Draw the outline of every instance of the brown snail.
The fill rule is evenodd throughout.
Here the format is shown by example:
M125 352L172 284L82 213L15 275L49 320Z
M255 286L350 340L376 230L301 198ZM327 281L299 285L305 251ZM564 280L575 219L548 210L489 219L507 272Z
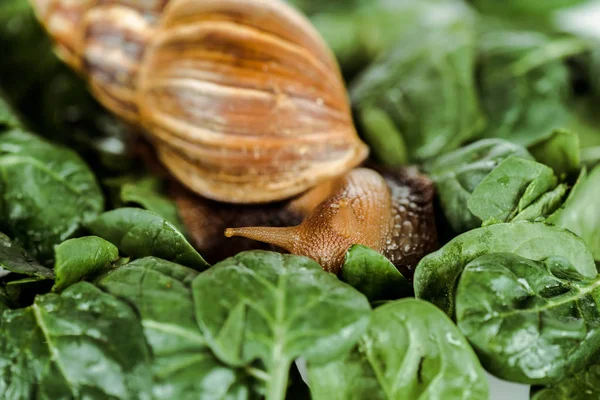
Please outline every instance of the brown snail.
M219 260L243 250L257 248L249 242L225 243L220 235L226 227L226 235L234 237L243 237L268 243L296 254L308 256L318 261L326 270L336 273L340 270L347 250L354 244L361 244L381 252L407 276L411 276L414 268L422 257L436 249L437 239L433 205L434 190L430 180L412 169L377 172L373 170L361 168L352 171L341 177L320 185L303 195L289 202L272 204L267 207L253 206L242 209L199 200L195 197L180 193L176 195L182 217L188 227L195 245L210 259L213 251L219 251L213 258ZM249 225L262 225L262 227L246 227Z
M285 199L301 193L318 184L343 174L359 164L367 157L368 148L358 137L353 124L347 93L335 57L308 20L291 7L280 0L31 0L38 16L57 43L57 51L60 57L87 79L93 93L104 106L146 132L155 146L161 161L179 181L201 196L220 201L235 203L260 203Z
M328 270L337 272L347 249L354 244L363 244L383 253L400 268L411 270L422 256L433 250L436 241L431 182L417 174L402 172L381 174L368 169L353 169L365 160L369 151L355 131L347 94L335 57L306 18L279 0L32 0L37 15L56 42L58 55L88 80L92 92L105 107L148 134L163 165L184 185L202 198L179 189L176 196L179 209L195 243L204 255L217 248L216 261L237 246L220 245L226 227L228 236L241 236L268 242L292 252L316 258ZM243 228L258 224L267 228Z

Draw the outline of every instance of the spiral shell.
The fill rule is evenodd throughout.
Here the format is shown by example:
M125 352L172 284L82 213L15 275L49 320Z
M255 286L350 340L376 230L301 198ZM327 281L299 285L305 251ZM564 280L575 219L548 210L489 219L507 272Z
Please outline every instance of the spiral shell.
M177 179L196 193L214 200L236 203L263 203L289 198L325 181L343 174L359 164L367 157L368 149L355 132L346 90L335 58L311 24L291 7L277 0L31 0L47 29L57 42L57 51L67 63L86 77L95 96L114 113L144 129L154 143L160 159Z

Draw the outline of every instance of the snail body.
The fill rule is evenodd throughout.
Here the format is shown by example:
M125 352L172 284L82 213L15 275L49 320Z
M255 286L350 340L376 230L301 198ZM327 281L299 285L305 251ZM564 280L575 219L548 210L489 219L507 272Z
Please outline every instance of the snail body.
M335 58L314 28L301 14L280 0L31 0L38 16L57 43L57 52L67 63L86 78L94 95L109 110L146 132L163 164L183 184L203 197L228 203L264 203L290 198L322 183L342 175L361 163L368 156L368 150L355 131L346 90Z

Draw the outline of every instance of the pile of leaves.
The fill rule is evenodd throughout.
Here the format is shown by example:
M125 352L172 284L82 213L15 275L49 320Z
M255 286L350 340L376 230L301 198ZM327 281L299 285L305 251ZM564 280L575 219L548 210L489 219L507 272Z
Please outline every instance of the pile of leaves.
M417 165L436 182L441 248L420 261L413 280L405 278L385 257L361 245L350 248L339 277L326 272L310 258L251 250L210 266L191 245L161 176L145 172L129 128L103 110L89 94L84 83L55 58L49 40L38 25L26 0L4 0L0 5L0 245L0 399L311 399L320 400L404 399L485 400L490 396L485 370L504 380L531 385L532 400L600 399L600 123L594 110L600 96L600 44L592 33L557 23L560 13L585 1L391 0L289 1L306 13L335 52L347 80L357 124L376 161L388 166ZM299 359L307 363L303 380L295 363Z

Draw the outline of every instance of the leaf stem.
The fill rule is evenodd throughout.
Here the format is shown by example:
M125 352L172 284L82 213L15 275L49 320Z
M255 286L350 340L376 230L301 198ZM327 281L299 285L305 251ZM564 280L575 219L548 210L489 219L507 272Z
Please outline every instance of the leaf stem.
M287 390L289 371L292 363L282 359L279 359L274 362L270 371L270 378L267 385L267 391L266 400L285 400Z

